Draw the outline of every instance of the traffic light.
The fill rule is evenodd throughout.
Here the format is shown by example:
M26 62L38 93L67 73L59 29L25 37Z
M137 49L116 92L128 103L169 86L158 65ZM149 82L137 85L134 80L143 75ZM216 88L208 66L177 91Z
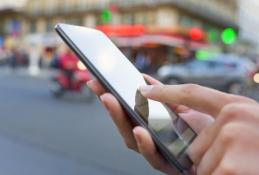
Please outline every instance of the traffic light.
M204 33L202 29L195 27L191 28L189 31L189 35L192 40L198 41L204 39Z
M112 12L108 9L104 9L101 14L101 18L103 23L106 24L110 23L110 22L112 19Z
M101 18L103 23L106 24L110 23L112 20L113 14L116 13L117 13L118 9L118 7L116 5L112 4L107 8L102 10L101 14Z
M225 28L227 29L224 29L221 35L222 42L227 45L230 45L235 43L237 39L237 35L234 29L230 28Z

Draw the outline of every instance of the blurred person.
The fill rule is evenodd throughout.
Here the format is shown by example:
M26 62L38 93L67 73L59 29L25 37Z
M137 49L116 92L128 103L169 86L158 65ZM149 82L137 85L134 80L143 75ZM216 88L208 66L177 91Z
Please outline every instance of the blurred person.
M52 78L52 86L51 91L54 96L58 98L59 98L63 97L66 93L70 92L75 93L82 93L83 96L89 101L93 100L93 96L89 89L86 85L87 81L91 80L91 76L87 69L83 64L83 63L79 61L75 54L70 50L68 48L64 49L58 57L58 59L52 64L54 65L55 63L59 70Z
M57 52L56 51L53 55L52 59L50 63L50 68L58 69L59 67L59 56Z
M9 53L5 47L3 46L1 47L0 45L0 65L8 63L9 60L7 60L11 58L10 57Z
M41 55L41 59L40 57L39 64L40 68L56 68L58 67L57 63L58 65L58 57L57 52L55 47L46 47L43 49L43 53Z
M167 54L167 50L165 48L161 47L154 47L156 48L151 48L148 53L147 56L148 60L149 58L149 63L150 63L148 68L146 72L143 72L148 74L150 75L154 75L154 76L156 75L159 68L164 64L166 64L167 59L168 61Z
M27 67L29 64L29 55L26 49L24 48L20 48L19 51L19 56L21 65Z
M77 64L78 60L76 56L74 54L70 49L67 49L65 52L60 54L59 59L59 68L63 70L67 70L72 71L77 69Z
M72 86L74 77L74 73L77 69L77 64L78 60L76 56L74 54L70 49L66 49L58 58L58 66L60 70L64 72L64 73L67 77L69 81L70 86Z
M134 64L139 71L142 72L147 73L150 65L150 59L148 59L147 55L144 51L140 50L136 55L136 57L134 63Z
M182 63L190 60L194 58L195 53L190 50L186 48L178 47L180 48L175 48L176 63Z
M259 129L259 104L251 99L244 97L225 93L215 90L192 84L180 85L164 85L145 74L145 78L151 85L138 88L144 97L164 103L171 104L174 106L173 110L179 114L198 134L198 135L188 150L189 155L194 164L191 174L204 175L217 175L230 174L251 175L259 174L258 164L259 160ZM106 92L97 80L91 80L88 84L92 91L99 96L101 101L109 112L121 135L127 147L143 155L153 168L165 173L174 175L178 174L167 162L160 154L157 150L151 137L147 130L141 127L133 125L130 121L119 103L114 96Z
M10 67L13 69L15 69L19 66L28 66L29 62L29 56L27 50L20 46L16 46L19 44L11 46L10 50L9 59L10 63Z
M13 47L12 47L10 51L10 56L9 54L10 58L9 61L10 59L10 66L14 71L16 69L18 62L18 52L17 48Z

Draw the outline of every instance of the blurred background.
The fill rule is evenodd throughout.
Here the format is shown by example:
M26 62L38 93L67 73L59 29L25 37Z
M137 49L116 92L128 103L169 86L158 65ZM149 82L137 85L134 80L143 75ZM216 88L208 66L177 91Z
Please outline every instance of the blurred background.
M151 75L163 82L169 84L196 83L226 92L248 96L257 100L259 99L259 22L255 17L259 15L259 1L253 0L123 0L0 0L0 149L0 173L13 175L42 174L56 175L63 174L94 174L98 175L107 174L125 174L129 175L146 174L161 174L154 170L137 154L126 149L107 113L97 99L85 85L91 79L91 75L78 59L64 44L54 32L55 23L67 23L95 28L105 33L140 71Z

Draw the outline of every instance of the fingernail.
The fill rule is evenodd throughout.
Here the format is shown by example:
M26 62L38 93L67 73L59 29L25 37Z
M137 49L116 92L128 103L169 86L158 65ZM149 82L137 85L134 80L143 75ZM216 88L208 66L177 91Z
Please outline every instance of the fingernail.
M154 86L152 85L146 85L144 86L140 86L139 89L142 95L146 96L147 95L150 93Z
M139 130L138 132L139 129L138 128L134 128L133 131L135 139L138 145L141 145L142 144L142 140L139 134Z
M103 94L101 97L100 95L100 100L104 107L109 111L109 106L105 103Z

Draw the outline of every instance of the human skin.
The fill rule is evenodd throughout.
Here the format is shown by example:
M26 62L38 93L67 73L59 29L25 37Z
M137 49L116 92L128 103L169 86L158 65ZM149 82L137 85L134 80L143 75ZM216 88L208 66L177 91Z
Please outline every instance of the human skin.
M255 101L248 98L224 93L200 86L191 84L181 85L164 85L151 77L144 75L145 79L152 85L140 87L141 94L147 98L169 104L171 104L176 112L198 133L198 137L194 141L188 151L190 157L194 163L194 171L189 174L205 175L240 174L240 175L247 174L259 174L258 164L259 162L259 138L259 128L259 105ZM88 84L92 91L99 96L102 103L107 108L123 139L127 147L142 154L152 167L167 174L178 174L158 152L150 135L147 130L141 127L132 125L126 114L115 97L104 90L97 80L91 80Z

